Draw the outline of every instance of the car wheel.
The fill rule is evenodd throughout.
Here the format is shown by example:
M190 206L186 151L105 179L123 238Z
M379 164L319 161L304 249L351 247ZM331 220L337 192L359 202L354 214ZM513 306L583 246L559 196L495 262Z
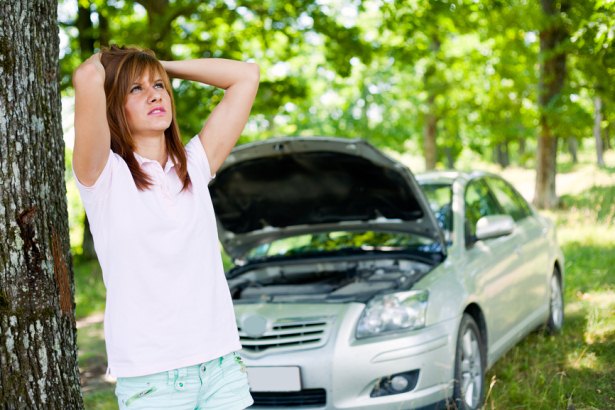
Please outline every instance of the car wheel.
M546 325L546 329L548 333L555 334L560 332L563 326L564 316L564 306L562 286L556 269L550 279L549 315Z
M472 317L468 314L464 314L461 321L458 335L455 362L455 368L454 401L456 409L470 410L479 409L482 405L484 393L485 351L484 344L478 326Z

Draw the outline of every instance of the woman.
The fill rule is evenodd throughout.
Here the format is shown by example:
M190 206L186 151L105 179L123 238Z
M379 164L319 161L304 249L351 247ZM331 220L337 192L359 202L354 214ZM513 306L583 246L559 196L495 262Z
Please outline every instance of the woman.
M74 73L75 101L75 137L73 169L90 224L106 288L105 333L109 373L117 377L116 393L120 408L209 409L242 409L252 404L244 366L236 351L241 349L230 295L222 267L213 208L207 186L235 144L246 122L258 88L259 70L255 64L219 59L201 59L181 61L160 61L148 50L112 46L86 60ZM180 140L169 76L204 83L224 89L226 93L195 137L184 147Z

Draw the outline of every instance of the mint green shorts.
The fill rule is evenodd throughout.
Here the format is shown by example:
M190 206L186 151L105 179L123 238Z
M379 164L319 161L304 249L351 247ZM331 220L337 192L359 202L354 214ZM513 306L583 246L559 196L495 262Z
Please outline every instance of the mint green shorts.
M222 357L201 364L144 376L134 377L118 377L115 391L120 409L174 409L183 410L210 409L241 410L253 404L253 400L250 394L246 369L240 356L236 353L231 353Z

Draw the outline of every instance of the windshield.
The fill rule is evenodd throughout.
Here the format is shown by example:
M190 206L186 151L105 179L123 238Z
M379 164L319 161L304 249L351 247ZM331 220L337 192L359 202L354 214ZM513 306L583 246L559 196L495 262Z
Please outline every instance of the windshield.
M250 250L247 255L248 261L252 261L273 258L289 258L328 254L346 254L368 252L408 252L420 256L424 253L426 258L430 254L440 252L439 245L431 239L406 233L367 231L334 231L300 235L278 239L260 245Z
M448 247L452 244L452 190L451 185L442 183L422 183L421 188L424 193L440 227L443 230Z

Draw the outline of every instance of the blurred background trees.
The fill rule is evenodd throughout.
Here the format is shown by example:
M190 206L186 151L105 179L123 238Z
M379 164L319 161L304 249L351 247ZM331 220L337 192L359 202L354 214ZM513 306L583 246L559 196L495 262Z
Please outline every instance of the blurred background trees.
M579 145L593 145L596 150L596 162L604 165L603 152L613 146L615 55L612 48L615 36L615 3L611 0L542 0L538 2L523 0L423 0L407 1L385 0L137 0L60 0L59 19L61 30L61 83L65 96L71 96L70 75L77 65L90 54L107 44L135 44L151 48L163 59L220 57L257 61L261 66L262 82L252 116L239 143L283 135L320 135L364 138L379 146L402 152L421 152L425 169L454 168L461 153L466 149L503 167L513 165L537 169L534 200L539 207L556 206L555 177L558 152L576 158ZM186 139L198 132L204 119L221 97L220 91L177 80L174 84L183 135Z

